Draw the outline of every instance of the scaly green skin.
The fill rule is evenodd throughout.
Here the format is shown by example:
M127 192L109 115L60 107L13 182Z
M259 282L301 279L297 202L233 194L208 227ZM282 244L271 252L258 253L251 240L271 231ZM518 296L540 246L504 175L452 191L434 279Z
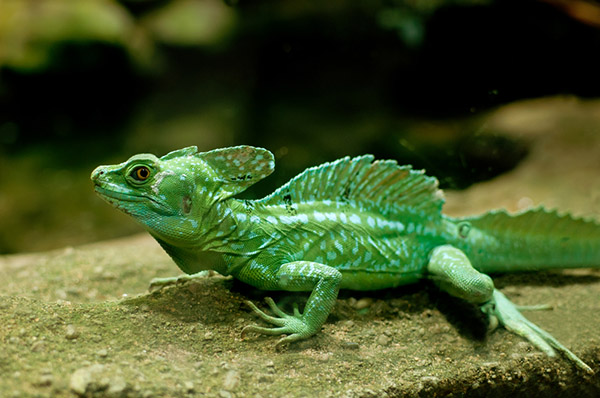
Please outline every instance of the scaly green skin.
M500 210L475 217L456 219L442 215L443 196L435 179L392 161L375 161L371 155L343 159L306 170L272 194L260 200L238 200L233 197L274 170L273 155L265 149L241 146L202 152L191 146L160 157L147 154L136 155L120 165L97 167L91 177L100 196L141 223L185 273L191 274L210 269L229 275L261 289L311 292L303 313L296 308L293 315L284 314L269 298L268 303L276 316L268 315L249 303L258 316L277 327L248 326L243 330L275 335L287 334L278 344L307 338L319 331L334 306L339 289L372 290L399 286L428 278L448 293L479 305L492 322L523 336L549 355L561 352L589 373L589 367L547 333L525 319L508 299L494 288L493 281L484 273L575 267L598 267L600 263L600 225L539 209L512 216ZM208 253L219 254L211 264L198 260Z

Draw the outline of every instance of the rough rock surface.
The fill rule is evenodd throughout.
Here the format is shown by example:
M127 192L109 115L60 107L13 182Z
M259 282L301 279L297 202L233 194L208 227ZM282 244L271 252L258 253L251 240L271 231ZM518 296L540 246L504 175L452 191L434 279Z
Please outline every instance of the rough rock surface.
M600 270L580 270L497 276L494 282L517 304L547 303L555 307L552 311L527 312L528 317L582 357L597 373L591 376L582 373L562 358L546 358L522 339L503 330L486 335L486 327L477 309L440 293L426 282L400 289L378 292L343 292L321 334L278 351L273 347L277 338L253 335L240 339L240 330L248 323L259 322L244 304L246 298L260 303L265 293L217 275L148 292L147 287L151 278L178 274L177 268L149 236L141 236L43 253L0 257L0 397L47 397L98 396L123 397L196 396L221 397L393 397L440 396L497 397L513 396L600 397ZM598 107L565 100L552 102L513 105L490 115L488 122L503 134L517 134L530 142L530 154L517 169L492 181L479 184L466 191L447 193L449 214L473 214L502 205L512 210L539 203L600 219L600 138L594 129L569 129L569 120L586 118L588 126L600 126ZM273 293L289 311L294 300L302 300L303 294ZM516 128L513 124L530 127L529 131Z

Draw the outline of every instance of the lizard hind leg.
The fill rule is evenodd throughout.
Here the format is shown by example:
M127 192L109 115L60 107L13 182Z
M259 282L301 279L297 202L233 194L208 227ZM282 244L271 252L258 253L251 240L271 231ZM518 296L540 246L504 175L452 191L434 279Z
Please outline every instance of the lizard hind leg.
M494 288L494 284L490 277L474 269L466 255L461 250L449 245L444 245L434 249L431 254L427 269L430 278L439 288L453 296L457 297L476 304L481 304L487 302L492 299Z
M516 334L520 335L549 356L555 356L557 351L561 353L586 372L593 373L590 367L548 333L527 319L520 313L518 309L548 309L544 306L529 307L519 307L515 305L499 291L494 288L494 284L490 277L474 269L466 255L458 249L449 245L438 247L432 251L428 267L429 277L441 289L450 294L481 306L481 310L488 316L492 328L499 325Z

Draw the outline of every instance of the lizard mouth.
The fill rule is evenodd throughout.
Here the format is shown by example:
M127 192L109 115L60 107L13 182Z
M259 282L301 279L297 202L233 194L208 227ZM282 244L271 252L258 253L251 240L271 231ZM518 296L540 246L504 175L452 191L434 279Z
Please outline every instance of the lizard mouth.
M94 189L96 193L97 193L102 197L108 199L114 199L120 201L127 201L129 202L142 201L145 199L150 199L139 195L130 194L124 192L107 189L99 185L95 185Z
M123 205L123 202L149 202L165 213L170 213L168 206L149 196L129 193L118 190L114 190L108 189L98 184L95 184L94 189L99 196L110 204L123 211L126 213L131 214L127 207Z

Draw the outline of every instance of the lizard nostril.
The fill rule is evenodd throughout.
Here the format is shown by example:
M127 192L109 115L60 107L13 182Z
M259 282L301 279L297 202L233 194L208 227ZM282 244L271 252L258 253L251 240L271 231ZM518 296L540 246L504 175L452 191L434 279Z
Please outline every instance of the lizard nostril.
M91 174L91 179L94 181L98 180L97 179L105 174L105 170L99 167L94 170L93 171Z

